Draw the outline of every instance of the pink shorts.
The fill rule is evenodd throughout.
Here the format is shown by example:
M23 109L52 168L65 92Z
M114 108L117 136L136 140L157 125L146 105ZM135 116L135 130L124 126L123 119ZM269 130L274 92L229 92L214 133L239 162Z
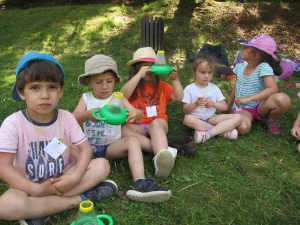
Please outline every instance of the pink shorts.
M258 114L258 108L260 104L260 102L256 107L252 108L246 108L242 107L242 110L245 111L249 112L255 120L264 120L264 118L261 118ZM231 112L233 114L237 111L235 107Z

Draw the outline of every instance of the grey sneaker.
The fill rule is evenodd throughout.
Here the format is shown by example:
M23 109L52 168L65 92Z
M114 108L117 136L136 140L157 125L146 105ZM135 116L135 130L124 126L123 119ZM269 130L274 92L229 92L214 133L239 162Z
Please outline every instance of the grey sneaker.
M44 225L50 218L50 216L48 216L44 217L35 219L19 220L20 225Z
M155 174L157 177L164 178L168 177L174 165L174 161L175 161L173 154L168 150L167 149L163 149L158 152L158 153L154 158Z
M87 191L81 194L83 195L88 199L94 202L94 203L104 198L107 198L117 193L118 189L118 188L115 182L111 180L103 180L103 181L94 187Z
M166 188L161 187L154 182L151 178L146 178L144 179L138 179L137 181L133 181L129 191L127 191L126 196L130 199L134 201L143 202L147 202L158 203L166 201L171 197L171 191Z

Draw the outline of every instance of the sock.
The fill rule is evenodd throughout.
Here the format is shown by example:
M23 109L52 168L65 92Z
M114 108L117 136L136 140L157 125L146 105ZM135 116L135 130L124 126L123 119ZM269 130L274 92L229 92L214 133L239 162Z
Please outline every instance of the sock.
M207 132L210 137L214 137L214 135L212 131L210 130L207 131Z
M146 178L138 178L134 181L137 182L139 180L144 180Z
M83 195L83 194L79 194L79 195L83 202L84 201L88 199Z
M211 130L214 126L208 123L206 123L206 130L204 131L208 131Z

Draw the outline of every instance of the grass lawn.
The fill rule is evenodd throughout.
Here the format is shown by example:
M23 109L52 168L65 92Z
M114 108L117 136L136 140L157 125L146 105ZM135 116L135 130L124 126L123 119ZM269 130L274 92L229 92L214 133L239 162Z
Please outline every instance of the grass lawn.
M24 10L14 9L0 11L0 124L9 115L16 111L24 108L26 104L16 102L11 99L11 89L15 80L15 68L20 58L26 53L33 50L52 54L62 64L67 76L64 96L58 107L73 112L82 93L90 89L77 84L77 77L84 72L84 62L91 56L98 53L110 55L117 61L120 74L124 80L114 88L117 92L128 79L128 70L127 63L132 57L133 53L141 44L141 30L140 21L143 16L163 17L165 21L165 49L169 64L178 66L180 79L184 87L193 81L190 71L191 66L186 59L187 52L198 52L204 43L216 44L224 44L229 55L229 59L232 64L239 46L236 39L248 39L261 32L270 33L279 45L279 55L293 57L300 60L300 20L300 3L287 4L218 2L210 1L191 1L166 0L150 2L139 6L114 4L76 5L33 8ZM162 224L166 225L187 224L300 224L300 173L299 167L300 157L297 151L297 142L289 133L299 110L298 89L280 85L280 91L288 94L292 100L292 106L281 120L282 136L278 138L270 136L262 123L255 122L249 134L239 137L237 141L232 141L219 137L214 138L203 144L197 146L197 153L186 156L177 156L175 165L169 178L165 180L158 179L154 176L153 155L144 154L146 176L152 177L158 183L172 190L171 200L160 204L129 202L122 198L122 192L126 193L131 182L131 177L127 159L111 160L111 174L109 178L117 183L121 192L117 195L97 203L96 210L98 214L108 214L112 216L116 224ZM169 135L176 137L193 136L193 131L182 125L183 115L181 104L171 103L167 107L169 118ZM77 214L78 207L53 216L47 224L69 225ZM228 99L233 82L215 77L212 82L219 86ZM0 180L0 195L10 187ZM5 221L0 219L0 224L17 225L18 221ZM285 83L300 83L300 78L294 77Z

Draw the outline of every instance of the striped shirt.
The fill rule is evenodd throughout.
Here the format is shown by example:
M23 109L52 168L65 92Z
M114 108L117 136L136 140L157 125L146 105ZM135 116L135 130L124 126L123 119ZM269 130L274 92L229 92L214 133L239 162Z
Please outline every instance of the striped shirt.
M264 62L259 64L253 74L249 76L244 76L244 72L246 65L247 67L247 62L243 61L245 62L237 64L233 71L237 76L237 79L235 87L236 87L235 92L235 98L250 96L251 96L260 92L265 89L265 84L263 78L263 76L270 76L270 75L274 76L273 70L270 66L269 64ZM258 105L260 101L259 100L257 101L252 101L245 104L242 104L241 107L248 108L254 108ZM233 108L237 108L235 104L234 104Z

